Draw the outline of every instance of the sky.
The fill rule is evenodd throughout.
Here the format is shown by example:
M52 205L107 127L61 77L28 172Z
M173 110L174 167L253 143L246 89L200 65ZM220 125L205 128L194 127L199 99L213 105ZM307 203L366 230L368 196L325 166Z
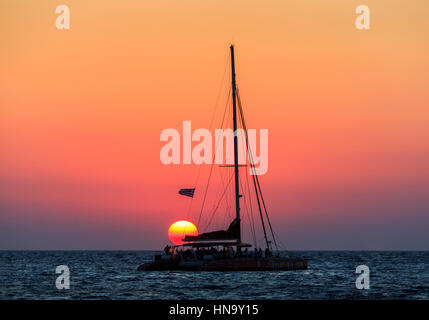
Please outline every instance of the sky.
M180 130L183 120L191 120L194 128L209 127L213 112L227 93L227 84L222 88L231 42L236 46L237 81L245 109L248 127L269 129L269 171L260 178L273 225L286 250L429 250L429 44L428 1L365 0L370 9L370 30L357 30L355 9L362 2L337 0L245 1L207 0L161 1L63 1L70 9L70 30L57 30L55 26L57 1L4 0L0 6L0 250L37 249L159 249L168 242L167 231L171 223L188 215L189 201L176 193L180 188L192 186L199 169L196 165L163 165L160 160L160 132L168 127Z

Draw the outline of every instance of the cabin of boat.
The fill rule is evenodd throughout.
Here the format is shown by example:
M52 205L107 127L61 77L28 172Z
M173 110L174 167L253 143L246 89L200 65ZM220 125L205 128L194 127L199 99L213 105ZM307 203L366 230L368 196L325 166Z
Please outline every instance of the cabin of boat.
M263 253L261 249L248 250L252 245L235 241L220 241L196 242L173 246L166 246L163 253L155 255L154 261L140 266L138 270L151 271L173 270L192 271L246 271L291 270L307 269L307 262L301 258L288 258L280 257L279 253L274 254L267 248Z

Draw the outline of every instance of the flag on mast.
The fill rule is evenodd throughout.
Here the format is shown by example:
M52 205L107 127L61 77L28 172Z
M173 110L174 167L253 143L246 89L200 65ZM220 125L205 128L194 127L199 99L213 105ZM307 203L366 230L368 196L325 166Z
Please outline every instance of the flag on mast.
M190 197L193 197L195 189L196 188L192 188L190 189L181 189L179 190L179 194L182 195Z

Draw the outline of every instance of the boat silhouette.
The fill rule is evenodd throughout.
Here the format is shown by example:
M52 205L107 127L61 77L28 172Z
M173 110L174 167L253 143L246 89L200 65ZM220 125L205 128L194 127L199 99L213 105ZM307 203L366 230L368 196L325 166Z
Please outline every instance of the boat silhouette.
M264 252L259 247L259 251L255 246L254 251L249 251L252 245L241 241L240 199L242 196L240 192L238 151L238 136L234 133L234 181L235 217L226 230L217 230L195 235L185 235L182 240L184 244L165 247L163 254L156 254L153 261L140 265L138 270L147 271L176 270L203 271L258 271L281 270L294 270L307 269L307 260L297 257L281 257L279 252L275 235L269 218L258 177L256 173L252 155L248 142L247 133L245 137L249 159L249 166L253 173L252 178L257 201L260 219L263 231L266 248ZM231 78L233 131L237 133L238 122L238 117L246 134L247 131L240 98L236 84L234 53L234 46L230 45L231 65ZM178 193L193 197L193 189L183 189ZM272 240L269 240L268 231L270 231ZM273 241L276 248L276 253L272 247Z

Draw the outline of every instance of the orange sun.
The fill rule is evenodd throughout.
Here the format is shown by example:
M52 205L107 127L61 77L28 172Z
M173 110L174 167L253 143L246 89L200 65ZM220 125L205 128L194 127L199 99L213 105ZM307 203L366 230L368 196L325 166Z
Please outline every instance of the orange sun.
M182 240L186 235L198 235L197 227L192 223L188 221L184 220L174 222L169 228L168 231L168 235L169 239L172 243L176 245L180 245L184 243Z

